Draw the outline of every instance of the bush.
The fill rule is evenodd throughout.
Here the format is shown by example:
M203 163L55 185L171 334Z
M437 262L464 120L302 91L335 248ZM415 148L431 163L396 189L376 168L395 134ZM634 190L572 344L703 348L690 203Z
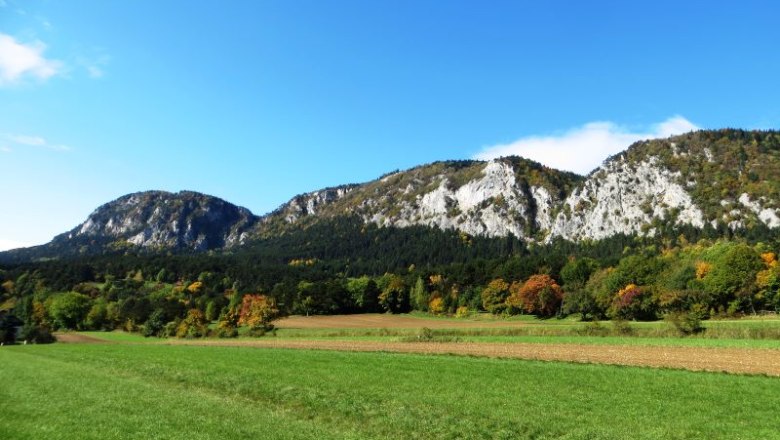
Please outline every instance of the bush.
M674 312L666 315L664 319L668 323L682 336L686 336L703 332L705 329L702 325L700 313L692 312Z
M628 321L621 319L612 319L612 324L614 333L625 336L633 335L635 333L635 329L630 325Z
M609 329L601 324L599 321L592 321L585 324L578 332L580 334L586 336L607 336L609 332Z
M161 336L166 337L172 337L176 336L176 332L181 322L181 320L177 318L176 320L166 323L163 328Z
M43 326L29 325L31 326L24 326L22 330L21 339L28 342L38 344L46 344L55 342L56 338L52 335L49 329Z
M142 333L145 337L156 336L161 336L165 326L164 316L164 312L162 310L158 309L150 315L149 319L145 322L142 329Z
M218 327L214 333L216 337L221 338L234 338L238 336L238 330L234 327Z

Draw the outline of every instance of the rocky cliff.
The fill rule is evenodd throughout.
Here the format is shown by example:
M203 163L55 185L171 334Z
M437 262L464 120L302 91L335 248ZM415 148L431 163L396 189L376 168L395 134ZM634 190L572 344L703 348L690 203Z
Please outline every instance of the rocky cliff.
M527 241L548 242L556 238L571 240L600 239L618 234L655 234L658 226L725 227L735 230L762 226L774 229L780 225L780 135L776 132L718 130L696 132L670 138L637 142L624 152L607 159L601 167L585 177L548 168L526 159L511 157L484 162L476 161L439 162L388 175L373 182L318 191L299 196L261 220L261 233L276 233L286 225L311 223L317 219L356 214L367 223L399 227L422 225L493 237L512 234Z
M67 233L57 237L54 241L62 241L93 238L110 239L114 245L133 245L145 248L184 249L200 251L230 247L243 243L258 219L247 209L233 205L221 199L194 192L185 191L177 193L158 191L150 191L125 195L96 209L83 223Z

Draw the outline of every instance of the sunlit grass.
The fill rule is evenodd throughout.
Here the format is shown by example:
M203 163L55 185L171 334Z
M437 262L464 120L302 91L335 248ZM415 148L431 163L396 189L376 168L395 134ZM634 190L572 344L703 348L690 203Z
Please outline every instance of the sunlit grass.
M779 438L780 379L640 368L446 356L431 356L379 353L351 353L297 350L119 344L103 345L56 345L46 346L3 347L0 351L0 419L0 438L121 439L284 438L552 438L587 439Z

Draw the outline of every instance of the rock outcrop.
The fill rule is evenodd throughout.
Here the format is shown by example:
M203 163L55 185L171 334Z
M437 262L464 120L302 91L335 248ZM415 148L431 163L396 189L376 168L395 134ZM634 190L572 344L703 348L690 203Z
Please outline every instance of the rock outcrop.
M218 198L188 191L173 193L158 191L150 191L131 194L121 197L98 208L80 225L68 233L54 240L69 240L96 237L104 240L107 238L116 243L126 243L145 248L153 248L200 251L232 247L243 243L249 235L257 219L249 210L236 206Z

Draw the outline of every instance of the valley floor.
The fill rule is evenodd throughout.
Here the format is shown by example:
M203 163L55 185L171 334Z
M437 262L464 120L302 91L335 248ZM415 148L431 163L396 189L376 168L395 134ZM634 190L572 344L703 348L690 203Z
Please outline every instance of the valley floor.
M663 323L632 323L634 336L573 336L586 324L569 321L454 319L417 316L359 315L349 317L296 317L281 321L277 331L261 338L178 340L144 338L136 334L88 332L60 334L57 345L0 346L0 438L5 439L385 439L491 438L496 439L689 439L780 439L780 377L780 340L718 337L661 338ZM731 336L778 326L777 320L707 322ZM378 327L360 327L360 323L385 324Z

